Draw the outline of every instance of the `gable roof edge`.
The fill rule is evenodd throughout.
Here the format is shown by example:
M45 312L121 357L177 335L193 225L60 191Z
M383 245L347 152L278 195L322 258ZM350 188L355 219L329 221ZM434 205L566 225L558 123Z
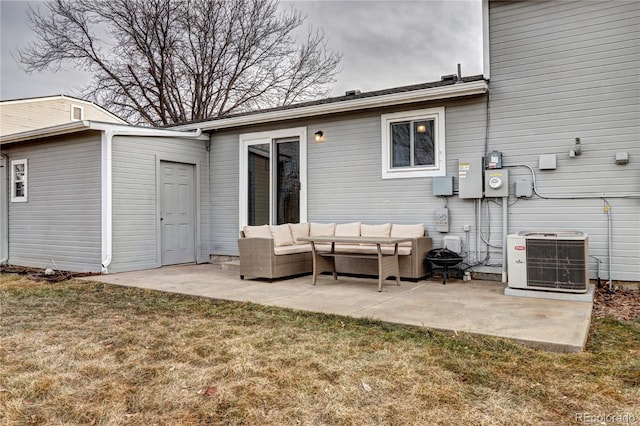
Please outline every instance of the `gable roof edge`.
M84 106L91 106L96 108L109 116L115 120L120 124L128 124L127 121L119 117L105 108L92 101L82 99L67 95L61 95L55 95L36 97L14 99L0 100L0 105L5 106L16 105L14 104L32 103L56 100L65 100L72 103L81 104Z

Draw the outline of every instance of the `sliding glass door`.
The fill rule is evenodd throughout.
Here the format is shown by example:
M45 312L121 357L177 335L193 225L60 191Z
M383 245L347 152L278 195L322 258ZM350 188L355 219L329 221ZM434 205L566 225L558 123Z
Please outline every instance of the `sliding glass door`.
M271 181L270 177L271 163L271 143L252 145L248 147L248 179L249 183L248 188L248 225L258 225L269 224L270 218L270 193Z
M299 129L266 133L241 135L242 146L241 165L241 225L254 225L296 223L306 220L306 195L305 186L306 160L306 132Z

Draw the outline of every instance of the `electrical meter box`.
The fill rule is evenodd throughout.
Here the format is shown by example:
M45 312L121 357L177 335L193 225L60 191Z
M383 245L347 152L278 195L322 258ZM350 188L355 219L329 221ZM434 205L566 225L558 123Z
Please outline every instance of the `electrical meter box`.
M459 158L458 170L459 186L459 198L464 199L479 199L483 197L483 159L480 155L479 157Z
M501 169L502 167L502 152L498 151L492 151L488 153L487 152L485 159L485 168L488 169Z
M485 170L485 197L508 197L509 193L508 170L506 169L495 169L491 170Z
M435 220L436 230L439 232L449 232L449 213L448 208L439 208L435 210Z

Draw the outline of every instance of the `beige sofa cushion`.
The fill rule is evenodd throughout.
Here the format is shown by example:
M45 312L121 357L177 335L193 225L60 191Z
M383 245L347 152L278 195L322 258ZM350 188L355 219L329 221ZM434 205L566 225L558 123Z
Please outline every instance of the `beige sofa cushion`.
M290 223L289 225L294 242L294 244L307 244L307 242L297 240L301 237L309 237L309 223Z
M335 228L335 236L354 237L352 236L360 237L361 223L359 222L355 222L353 223L337 224Z
M336 224L334 223L315 223L311 222L310 225L310 229L309 236L334 236Z
M270 226L270 231L273 238L275 247L287 246L294 245L294 240L290 228L288 224L284 224L282 225L274 225Z
M273 238L270 229L269 225L264 225L260 226L244 226L243 228L244 234L246 238L266 238L271 239Z
M423 237L425 233L425 229L423 224L412 224L408 225L400 224L393 224L391 231L391 237L405 237L414 238ZM405 247L410 246L413 244L410 242L399 243L399 246L403 246Z
M360 254L377 254L377 246L370 244L361 244L359 245L348 245L340 246L340 252L344 252ZM411 255L412 247L402 247L398 246L398 255L403 256ZM381 250L383 254L388 255L393 255L395 248L394 246L381 246Z
M389 237L391 230L391 223L386 223L388 224L375 225L361 224L361 236L366 237Z
M303 244L299 244L287 246L274 247L274 253L276 256L281 255L295 254L302 253L311 252L311 244L307 243Z

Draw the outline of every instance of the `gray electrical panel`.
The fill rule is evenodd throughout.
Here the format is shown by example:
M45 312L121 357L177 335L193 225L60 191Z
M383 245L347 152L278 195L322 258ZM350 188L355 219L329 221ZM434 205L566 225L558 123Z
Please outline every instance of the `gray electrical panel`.
M532 185L532 181L528 180L521 180L519 181L515 181L515 196L520 198L523 197L528 198L532 197L533 193Z
M466 199L478 199L483 197L483 159L482 155L477 157L461 158L458 163L459 193L459 198Z
M485 197L508 197L509 193L508 170L506 169L494 169L490 170L485 170Z
M433 177L432 181L433 183L433 196L449 196L453 195L453 176L441 176L439 177Z

